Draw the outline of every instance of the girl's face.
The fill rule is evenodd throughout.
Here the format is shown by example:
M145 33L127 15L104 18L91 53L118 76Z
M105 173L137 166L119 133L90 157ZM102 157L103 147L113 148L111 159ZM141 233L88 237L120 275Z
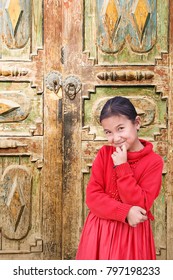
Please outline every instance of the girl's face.
M109 143L113 145L115 147L120 147L125 144L127 150L130 151L137 151L141 150L143 146L142 145L138 138L137 130L140 128L140 119L137 115L135 122L133 122L123 115L117 115L119 116L114 116L104 119L103 119L101 123Z

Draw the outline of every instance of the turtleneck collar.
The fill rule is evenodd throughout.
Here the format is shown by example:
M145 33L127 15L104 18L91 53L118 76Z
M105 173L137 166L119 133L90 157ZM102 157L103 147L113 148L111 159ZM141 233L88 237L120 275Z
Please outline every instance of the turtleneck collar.
M144 148L138 151L134 152L127 152L127 154L128 160L132 161L134 160L138 160L151 152L153 148L153 145L149 142L145 140L141 139L139 139L142 144L144 147Z

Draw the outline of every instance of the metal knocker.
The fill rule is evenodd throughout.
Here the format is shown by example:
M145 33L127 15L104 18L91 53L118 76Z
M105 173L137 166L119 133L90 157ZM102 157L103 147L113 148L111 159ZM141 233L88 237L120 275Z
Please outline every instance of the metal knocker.
M63 87L66 94L70 100L74 100L76 96L76 95L80 90L82 85L81 84L80 80L75 76L68 76L63 83Z
M60 73L57 71L53 71L49 72L45 79L46 86L49 90L54 91L55 94L57 94L59 90L62 85L62 77L61 73Z
M53 80L53 89L54 93L56 93L57 94L60 87L60 86L57 81L58 80Z
M72 83L70 83L66 85L65 88L65 92L69 98L70 100L74 100L76 96L76 94L77 94L75 85Z
M52 71L50 72L49 72L45 79L46 87L50 90L57 94L61 86L63 85L63 87L64 91L70 100L74 100L76 96L76 94L80 91L82 86L81 82L78 77L72 75L67 77L62 83L62 74L57 71Z

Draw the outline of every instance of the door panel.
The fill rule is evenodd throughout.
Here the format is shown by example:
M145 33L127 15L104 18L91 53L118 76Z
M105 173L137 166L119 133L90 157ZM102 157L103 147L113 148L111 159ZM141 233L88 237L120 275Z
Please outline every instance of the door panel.
M161 194L155 203L153 210L156 219L153 224L153 228L156 242L157 254L157 259L164 259L168 257L170 248L167 245L167 235L166 231L167 223L166 217L167 207L167 188L169 163L167 164L169 156L169 138L168 125L169 103L169 69L168 38L169 4L168 0L163 10L161 1L148 1L144 0L130 1L122 1L109 0L105 1L83 1L83 7L76 1L69 2L69 6L63 9L64 21L68 18L69 25L65 29L63 33L64 42L63 46L66 60L63 66L63 76L71 74L78 76L82 83L82 138L81 146L79 142L78 150L81 151L82 161L79 159L71 164L76 166L81 164L83 197L83 219L84 221L88 211L85 205L85 190L90 174L92 162L99 148L106 143L103 133L98 120L101 108L108 98L117 95L121 95L129 97L137 108L140 115L143 121L143 125L139 136L152 141L156 151L162 156L165 161L165 167L163 173L163 182ZM83 38L78 27L79 20L77 16L84 9L83 18ZM80 202L77 194L72 191L73 202L76 196L77 210ZM66 233L70 234L74 225L69 225L66 229ZM72 245L68 241L62 245L69 250ZM73 214L80 216L80 212L76 213ZM64 258L69 258L69 255L65 255ZM75 4L79 6L76 11ZM74 21L76 15L78 20ZM75 181L76 187L77 189L77 181ZM76 27L76 33L73 32ZM66 195L66 189L63 194ZM64 149L68 148L67 144Z
M84 50L89 51L91 56L95 58L97 64L102 65L133 64L155 64L155 59L161 57L161 52L167 52L168 45L167 44L168 37L167 36L168 19L169 9L169 1L165 1L165 6L163 10L162 1L150 0L144 0L136 1L130 0L126 1L120 0L121 1L111 0L97 0L95 1L89 0L84 2L85 13L84 16Z
M62 96L54 86L54 92L50 91L49 83L52 72L60 71L61 37L61 24L62 20L61 13L62 9L60 1L30 1L14 0L8 1L2 0L0 4L0 100L0 161L1 165L0 204L0 259L60 259L62 248L61 212L62 196Z
M43 77L42 64L38 64L42 57L38 49L43 48L42 37L42 18L43 14L42 5L42 1L19 1L15 0L11 1L4 0L0 2L0 162L1 166L0 201L0 259L38 259L42 258L43 252L43 237L41 231L42 212L41 175L43 164Z

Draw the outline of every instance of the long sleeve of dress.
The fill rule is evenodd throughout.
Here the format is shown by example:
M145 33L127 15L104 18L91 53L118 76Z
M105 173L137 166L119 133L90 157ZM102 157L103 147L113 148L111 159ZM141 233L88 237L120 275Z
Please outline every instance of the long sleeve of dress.
M120 221L125 223L125 220L129 211L129 210L132 206L127 203L122 203L109 196L105 191L105 172L103 154L99 152L92 166L92 171L90 179L87 187L86 194L86 203L91 212L100 218Z
M160 156L156 155L151 158L150 157L150 161L144 162L144 171L138 183L134 176L133 172L128 162L117 166L115 171L118 178L117 183L118 191L122 202L127 203L133 205L139 206L149 211L154 201L158 195L160 191L161 185L161 178L163 166L163 162Z

